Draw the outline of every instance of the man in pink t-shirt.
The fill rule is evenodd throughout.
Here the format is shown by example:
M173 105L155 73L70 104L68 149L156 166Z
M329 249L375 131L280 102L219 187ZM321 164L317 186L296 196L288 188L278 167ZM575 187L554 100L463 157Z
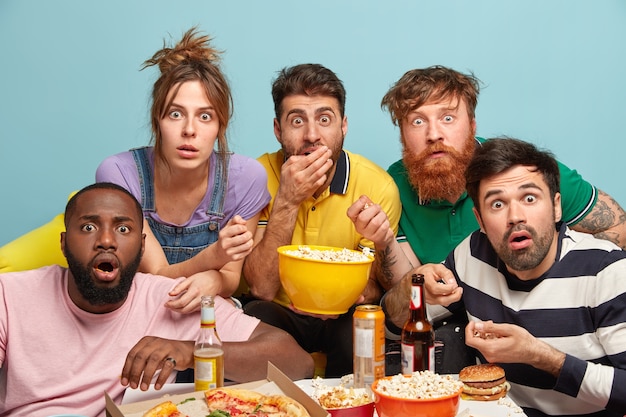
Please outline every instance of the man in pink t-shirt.
M33 417L72 412L90 416L104 416L104 391L119 403L126 387L146 389L152 382L158 390L164 383L173 381L177 371L193 367L193 345L199 326L199 313L184 314L165 308L171 289L180 281L136 272L144 247L142 211L136 200L125 189L109 183L100 183L84 188L69 201L65 213L66 232L61 234L61 246L68 261L69 269L53 266L25 272L0 274L0 415L27 415ZM313 370L313 360L288 334L244 314L227 300L216 297L216 326L224 345L226 379L241 382L264 378L267 366L270 360L294 379L310 377Z

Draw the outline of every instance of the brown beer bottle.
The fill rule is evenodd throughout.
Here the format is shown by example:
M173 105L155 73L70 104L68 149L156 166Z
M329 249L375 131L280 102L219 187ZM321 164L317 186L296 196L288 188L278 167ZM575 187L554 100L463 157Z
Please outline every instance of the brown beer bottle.
M401 361L403 374L410 374L417 371L429 370L435 372L434 347L434 330L426 315L425 298L423 289L424 281L424 276L421 274L412 274L411 295L409 315L408 319L403 327L401 335Z

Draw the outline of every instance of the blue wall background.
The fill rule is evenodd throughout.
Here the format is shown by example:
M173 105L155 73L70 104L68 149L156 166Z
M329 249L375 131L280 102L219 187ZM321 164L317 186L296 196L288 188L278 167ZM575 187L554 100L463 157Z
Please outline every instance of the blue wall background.
M154 70L139 71L141 63L162 46L164 38L178 40L184 31L194 24L213 36L216 47L225 50L222 64L234 90L235 114L229 137L233 151L255 157L278 146L272 132L271 82L278 68L304 62L320 62L338 73L348 90L347 111L350 128L344 145L386 167L401 156L398 133L380 107L380 100L391 84L409 69L440 64L475 73L484 83L477 110L478 134L487 137L504 134L527 140L554 151L558 158L626 206L626 188L623 184L624 126L626 119L626 2L622 0L438 0L320 0L313 2L280 0L174 1L0 0L0 245L44 223L63 210L69 192L93 182L96 165L107 156L149 142L148 108L150 88L157 76Z

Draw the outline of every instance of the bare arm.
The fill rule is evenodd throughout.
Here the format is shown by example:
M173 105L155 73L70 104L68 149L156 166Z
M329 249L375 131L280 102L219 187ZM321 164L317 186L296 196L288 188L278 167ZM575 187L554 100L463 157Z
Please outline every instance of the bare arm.
M313 377L314 363L310 354L303 350L289 334L282 330L271 326L260 321L257 327L247 342L238 342L224 343L224 349L225 377L236 382L245 382L264 379L267 373L267 363L269 360L293 380Z
M144 229L146 233L146 250L140 266L141 271L176 278L183 276L189 279L182 283L173 291L172 296L176 296L191 289L186 298L177 301L177 305L173 308L182 308L181 302L191 300L192 295L215 294L228 298L238 288L244 258L253 248L253 238L260 215L259 213L247 221L236 215L219 233L218 241L212 244L190 259L176 264L169 264L159 243L149 228L148 224L144 220Z
M389 319L398 327L402 327L408 315L411 286L411 276L415 273L424 275L425 281L424 286L426 303L430 305L438 305L447 306L454 302L459 301L462 296L462 288L458 286L456 280L451 271L442 264L425 264L411 270L406 273L400 282L387 292L385 299L385 308Z
M370 278L377 281L386 290L390 289L393 285L401 280L403 275L413 267L409 259L396 240L394 231L391 229L389 219L380 205L373 202L366 196L362 196L347 210L347 215L353 222L357 231L365 238L373 242L375 247L375 260L371 269Z
M402 327L408 315L409 302L410 298L410 277L413 270L421 265L421 263L407 242L403 242L398 244L404 255L411 265L410 268L400 275L400 279L394 278L394 285L387 290L384 301L387 318L398 327Z
M281 167L280 185L276 194L266 228L258 230L254 240L256 245L244 261L243 274L253 296L266 300L272 300L281 286L278 273L278 256L276 249L280 246L290 244L294 230L300 204L315 193L317 189L326 183L328 170L333 167L330 158L330 152L327 147L321 147L307 156L291 156Z
M246 342L227 342L223 343L225 377L236 382L247 382L265 378L267 371L267 363L269 360L293 380L308 378L313 376L314 364L311 355L302 349L290 335L284 331L259 321L257 328ZM193 354L195 341L170 340L152 336L144 336L128 353L121 375L121 384L147 391L155 373L160 372L155 383L155 388L160 389L174 370L185 370L194 366ZM173 361L165 360L172 357Z
M384 300L384 306L386 313L386 319L392 322L397 328L402 328L408 316L411 287L410 289L410 270L400 282L396 283L391 289L386 292Z
M594 234L597 238L605 239L613 242L622 248L626 250L626 213L622 207L609 195L603 191L599 190L598 200L590 213L586 216L578 223L570 228L574 230L582 232Z
M280 202L277 197L266 228L258 228L254 239L257 244L245 260L243 268L243 275L250 289L252 295L258 298L270 301L274 298L281 286L278 271L278 256L276 249L280 246L290 244L299 207Z

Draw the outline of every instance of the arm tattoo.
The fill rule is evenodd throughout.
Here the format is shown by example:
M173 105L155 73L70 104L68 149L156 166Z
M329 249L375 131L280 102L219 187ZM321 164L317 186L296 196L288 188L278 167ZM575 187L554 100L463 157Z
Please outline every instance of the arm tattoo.
M391 285L393 278L393 274L392 267L397 261L395 256L390 255L391 251L389 247L388 247L383 250L377 250L376 256L380 259L379 264L379 275L380 279L384 280L387 285Z
M615 214L606 202L598 200L591 212L580 221L580 226L592 233L598 233L604 231L613 225L615 221Z
M624 240L626 236L626 213L622 207L609 195L599 190L599 196L596 204L590 213L577 224L572 226L572 229L588 233L594 234L595 237L611 241L626 250L626 241Z

